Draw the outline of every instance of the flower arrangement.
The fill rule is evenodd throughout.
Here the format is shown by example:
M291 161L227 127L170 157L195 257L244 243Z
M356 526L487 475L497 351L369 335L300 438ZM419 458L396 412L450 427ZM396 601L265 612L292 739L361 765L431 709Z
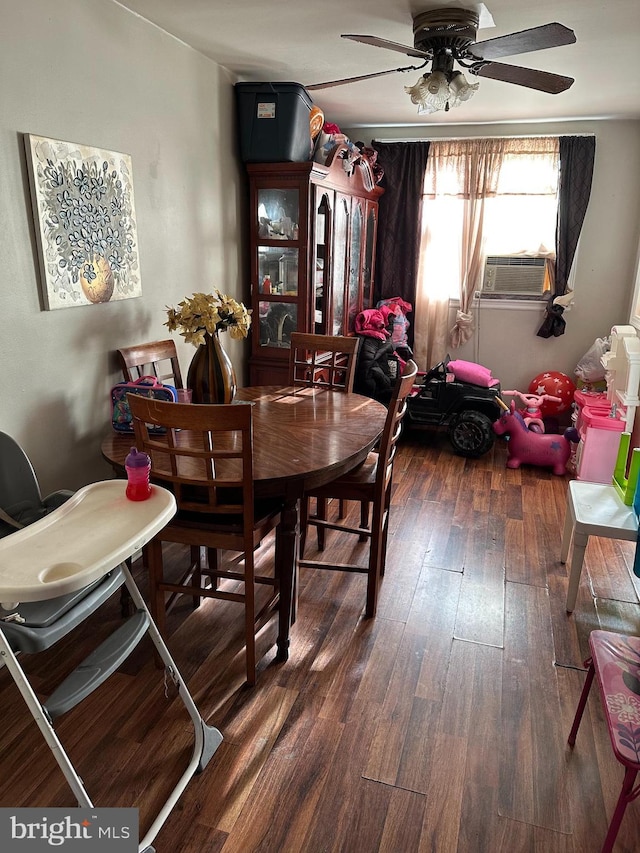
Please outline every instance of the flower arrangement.
M167 306L168 320L165 324L171 332L178 330L187 342L197 347L205 343L205 334L212 335L221 330L228 330L231 337L235 339L246 338L251 324L251 311L246 308L244 304L240 303L216 289L213 294L196 293L180 302L177 309Z

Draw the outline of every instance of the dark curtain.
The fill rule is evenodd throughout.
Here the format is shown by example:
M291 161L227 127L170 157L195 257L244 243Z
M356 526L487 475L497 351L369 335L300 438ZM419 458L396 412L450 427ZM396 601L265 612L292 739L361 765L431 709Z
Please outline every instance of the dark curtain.
M384 170L384 177L380 185L385 191L379 201L379 216L377 236L374 290L374 301L398 296L415 307L416 285L419 255L421 220L420 212L425 170L430 142L422 141L410 142L372 142L372 146L378 153L378 162ZM413 322L408 330L411 344Z
M564 334L566 322L562 316L564 310L560 305L553 306L553 299L566 293L569 276L590 196L595 154L595 136L562 136L559 140L559 199L556 232L556 255L555 288L547 307L546 315L537 335L544 338L555 337Z

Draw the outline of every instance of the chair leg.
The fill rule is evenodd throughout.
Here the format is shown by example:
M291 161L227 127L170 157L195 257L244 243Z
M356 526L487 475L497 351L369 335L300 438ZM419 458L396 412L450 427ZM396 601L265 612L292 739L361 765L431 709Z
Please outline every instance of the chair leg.
M149 599L150 609L153 620L162 635L166 627L164 593L160 588L163 578L163 565L162 542L158 540L154 539L146 546L148 557Z
M308 525L309 507L309 498L305 496L300 500L299 507L299 546L298 551L299 555L299 559L303 559L305 550Z
M219 585L219 579L217 573L219 569L220 565L218 550L214 548L207 548L207 564L214 589L218 589Z
M386 562L388 538L389 511L387 507L383 514L382 530L381 553L380 578L384 577L386 566Z
M121 615L123 618L127 618L133 615L135 611L135 606L126 585L123 584L120 593L120 603ZM132 561L131 557L126 558L125 563L129 571L132 572Z
M327 518L327 498L316 498L316 514L319 519L326 520ZM324 528L320 526L316 528L317 542L318 550L323 551L325 547L325 536L326 532Z
M589 535L574 530L573 539L573 548L570 565L569 580L566 603L566 611L569 613L574 610L584 559L587 544L588 544Z
M160 586L163 580L163 561L162 544L160 540L152 539L145 547L147 558L147 563L149 590L149 608L153 620L160 634L164 638L166 627L165 598ZM156 648L154 654L154 660L157 668L163 668L164 664Z
M560 560L561 563L566 563L568 558L575 524L575 520L570 506L567 506L561 543Z
M375 617L377 610L378 593L381 580L384 557L385 538L380 517L380 513L385 511L374 507L371 529L369 559L367 579L367 596L365 612L366 617L371 618Z
M637 769L626 768L622 787L608 831L602 849L602 853L610 853L613 849L620 826L623 817L628 803L634 798L633 793L633 787L637 773Z
M369 525L369 501L361 501L360 508L360 526L363 528L367 528ZM369 537L365 534L361 534L359 537L359 542L366 542Z
M121 615L125 618L131 617L136 612L136 606L130 594L126 584L122 584L120 596ZM147 549L145 545L142 549L142 565L143 571L147 571ZM128 557L125 561L126 566L131 574L133 571L133 562L132 557Z
M193 568L191 579L191 583L194 589L200 589L202 586L202 557L200 547L191 545L190 548L190 563ZM192 596L192 600L193 608L195 609L201 605L201 597L199 593Z
M245 616L245 644L247 685L252 686L256 685L256 636L255 597L254 566L253 553L250 547L245 551L245 567L244 578L245 594L244 598Z
M579 701L571 730L568 739L568 743L572 748L575 744L576 736L583 714L594 677L595 669L592 658L585 662L588 667L587 675Z

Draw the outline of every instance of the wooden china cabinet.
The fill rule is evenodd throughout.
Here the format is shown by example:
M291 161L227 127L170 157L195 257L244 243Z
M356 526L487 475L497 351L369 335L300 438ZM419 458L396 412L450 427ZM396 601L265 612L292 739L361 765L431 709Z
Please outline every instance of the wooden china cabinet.
M378 199L384 190L376 186L368 160L354 156L346 145L338 145L331 152L325 165L316 162L247 164L250 186L252 344L250 362L250 381L252 385L287 384L291 331L337 335L353 334L356 314L372 305L378 206Z

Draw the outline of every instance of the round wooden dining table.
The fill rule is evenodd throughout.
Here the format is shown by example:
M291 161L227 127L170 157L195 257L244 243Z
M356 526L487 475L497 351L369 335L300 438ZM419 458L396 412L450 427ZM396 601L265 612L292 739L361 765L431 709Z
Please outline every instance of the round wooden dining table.
M357 467L380 439L388 410L377 401L360 395L315 388L302 388L271 386L256 386L239 389L233 404L250 403L253 407L253 457L255 498L280 497L284 503L281 522L276 532L276 569L280 577L280 602L277 659L284 662L288 657L290 627L296 615L296 574L299 528L299 501L308 490L325 484ZM102 455L118 475L123 475L125 458L132 444L132 435L112 433L102 441Z

